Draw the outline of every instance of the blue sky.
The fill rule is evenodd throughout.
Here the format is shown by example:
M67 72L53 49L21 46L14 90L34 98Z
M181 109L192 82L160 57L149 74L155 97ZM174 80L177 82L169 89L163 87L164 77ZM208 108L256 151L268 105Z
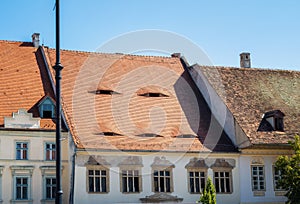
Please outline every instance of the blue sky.
M296 70L300 70L300 0L250 0L246 1L232 0L187 0L183 1L175 0L67 0L61 0L61 48L66 49L88 51L94 51L100 46L112 39L125 33L139 30L150 29L169 31L185 37L198 46L208 55L214 65L239 66L239 53L246 51L251 53L253 67ZM1 28L0 40L30 41L32 33L37 32L41 33L41 42L50 47L55 47L55 12L54 8L55 0L1 0L0 24Z

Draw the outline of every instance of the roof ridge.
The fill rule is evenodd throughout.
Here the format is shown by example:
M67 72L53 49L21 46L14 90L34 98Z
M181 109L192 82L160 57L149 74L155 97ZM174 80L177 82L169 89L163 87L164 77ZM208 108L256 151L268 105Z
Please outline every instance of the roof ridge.
M136 54L120 53L117 52L113 53L105 52L89 51L76 50L68 49L61 49L61 51L64 51L76 53L91 54L108 55L115 56L122 55L130 57L134 57L149 58L155 58L172 59L176 59L176 57L166 56L149 55L140 55ZM46 48L50 50L56 50L55 48L51 48L47 46L43 46Z
M226 69L233 69L245 71L245 70L258 71L281 72L294 72L299 73L300 71L296 70L291 70L276 68L257 67L245 68L230 66L222 66L216 65L218 66L206 65L200 65L198 64L199 67L208 68Z
M0 40L0 43L33 43L29 41L19 41L5 40Z

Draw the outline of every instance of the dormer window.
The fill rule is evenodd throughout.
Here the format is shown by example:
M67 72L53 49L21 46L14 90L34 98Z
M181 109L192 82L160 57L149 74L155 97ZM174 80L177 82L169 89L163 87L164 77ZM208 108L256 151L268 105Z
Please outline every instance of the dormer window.
M39 103L38 107L39 105L39 109L40 117L43 118L54 118L55 114L55 108L54 101L48 96L47 96Z
M96 90L95 93L96 94L110 95L117 94L121 94L117 92L112 90L106 89L98 89L100 90Z
M152 97L167 97L169 96L161 93L155 93L151 92L149 93L139 94L139 96Z
M284 113L279 110L273 110L275 111L270 111L265 113L258 129L258 131L284 131L284 124L283 117L285 116Z

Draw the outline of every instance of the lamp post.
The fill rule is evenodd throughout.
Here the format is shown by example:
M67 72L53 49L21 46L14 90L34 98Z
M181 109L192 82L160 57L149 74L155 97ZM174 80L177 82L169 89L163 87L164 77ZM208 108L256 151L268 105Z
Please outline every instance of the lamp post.
M63 192L62 190L61 171L61 119L61 83L60 85L61 79L61 71L63 67L60 62L60 17L59 19L60 13L59 0L56 0L56 62L54 66L53 67L56 73L55 75L56 85L56 194L55 203L58 204L62 204L62 196Z

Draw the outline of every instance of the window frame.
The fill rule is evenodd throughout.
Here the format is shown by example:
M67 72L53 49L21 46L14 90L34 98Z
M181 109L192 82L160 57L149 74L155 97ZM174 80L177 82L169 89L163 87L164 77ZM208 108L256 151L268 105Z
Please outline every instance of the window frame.
M27 141L16 141L15 144L15 154L16 152L15 159L18 160L29 160L29 142ZM24 157L24 153L22 152L26 151L26 158L22 158ZM20 158L18 158L18 151L20 151ZM22 147L18 148L18 144L21 144ZM26 148L23 147L24 144L26 144Z
M45 142L45 150L44 148L45 152L45 161L55 161L56 159L56 143L54 142ZM55 148L52 148L48 149L47 146L48 145L55 146ZM47 156L47 152L50 151L49 156L50 157L48 160ZM54 153L54 157L53 155ZM52 160L51 158L52 156Z
M232 168L227 168L229 167L225 168L216 167L214 168L213 169L213 180L217 195L218 194L232 194L233 192L233 183L232 172ZM227 184L226 186L226 181L227 177L226 177L225 173L229 173L228 174L229 183L228 184L230 189L228 190L230 191L225 192L221 192L220 190L219 193L217 187L219 186L216 183L216 179L221 179L218 181L221 182L220 180L222 179L223 181L225 178L225 183L224 185L226 188ZM216 173L224 173L224 175L225 176L221 177L220 176L216 178Z
M187 170L188 190L190 194L197 194L202 193L204 188L205 188L207 177L207 168L188 168ZM195 177L195 173L198 172L199 174L199 193L197 190L196 181L195 181L197 177ZM194 179L194 192L192 192L191 180L191 177L190 173L194 172L194 177L192 179ZM204 175L202 178L201 173L205 174ZM201 179L204 179L204 183L200 182L203 180ZM203 185L203 189L202 187Z
M157 193L170 193L174 192L173 181L173 167L153 167L152 170L152 192ZM170 172L169 176L167 176L165 174L162 176L158 174L157 179L158 177L158 183L161 183L160 182L160 177L165 178L164 181L164 189L167 189L165 180L167 178L165 177L169 178L170 180L170 191L161 191L161 190L156 191L155 188L155 180L156 176L153 174L157 171L159 172L164 171L163 172L169 171ZM158 188L160 189L160 185L158 184Z
M43 180L44 184L43 186L44 192L43 199L49 201L55 200L57 187L56 177L54 176L45 175ZM54 193L54 197L53 194L50 195L52 195L51 197L47 197L47 190L48 186L47 183L47 179L51 179L51 184L49 186L51 189L52 193ZM55 184L53 184L52 180L54 179L55 180Z
M110 188L109 183L110 183L109 174L109 169L101 165L87 165L86 168L86 192L89 194L108 194L110 192ZM101 171L106 171L106 176L105 174L106 182L105 180L106 191L95 191L95 186L96 184L94 184L94 191L90 191L90 187L89 182L90 182L89 177L90 179L89 171L94 171L94 181L95 179L95 171L100 171L99 178L100 176L100 190L101 188L102 176L104 177L101 173L103 172ZM93 182L95 183L95 181Z
M252 164L251 167L251 187L253 192L265 192L266 190L266 183L265 170L265 166L262 164ZM257 175L254 175L253 170L254 167L258 168L260 167L264 168L262 169L263 173L263 188L262 190L259 183L262 182L260 179L259 171ZM254 176L258 178L257 180L258 184L257 184L259 188L257 189L254 188Z
M31 177L29 176L21 175L17 175L15 176L14 177L14 193L13 197L15 201L26 201L30 200L31 192L31 179L30 181ZM23 186L24 184L23 185L21 183L21 189L25 188L26 187L27 189L26 199L25 197L24 199L22 195L21 198L18 198L17 196L18 192L18 188L17 179L25 179L27 180L27 184L25 184L26 186Z
M142 172L140 167L120 167L120 192L124 194L137 194L142 192L142 176L141 172ZM133 190L135 185L134 182L135 178L137 178L138 182L138 190L136 191L128 191L128 179L127 182L127 191L124 191L123 186L124 186L123 181L124 176L123 171L126 171L127 174L126 178L133 178L133 184L132 182L133 188ZM132 171L133 173L133 175L132 176L128 175L128 171ZM135 175L134 174L136 170L138 173L139 174Z

